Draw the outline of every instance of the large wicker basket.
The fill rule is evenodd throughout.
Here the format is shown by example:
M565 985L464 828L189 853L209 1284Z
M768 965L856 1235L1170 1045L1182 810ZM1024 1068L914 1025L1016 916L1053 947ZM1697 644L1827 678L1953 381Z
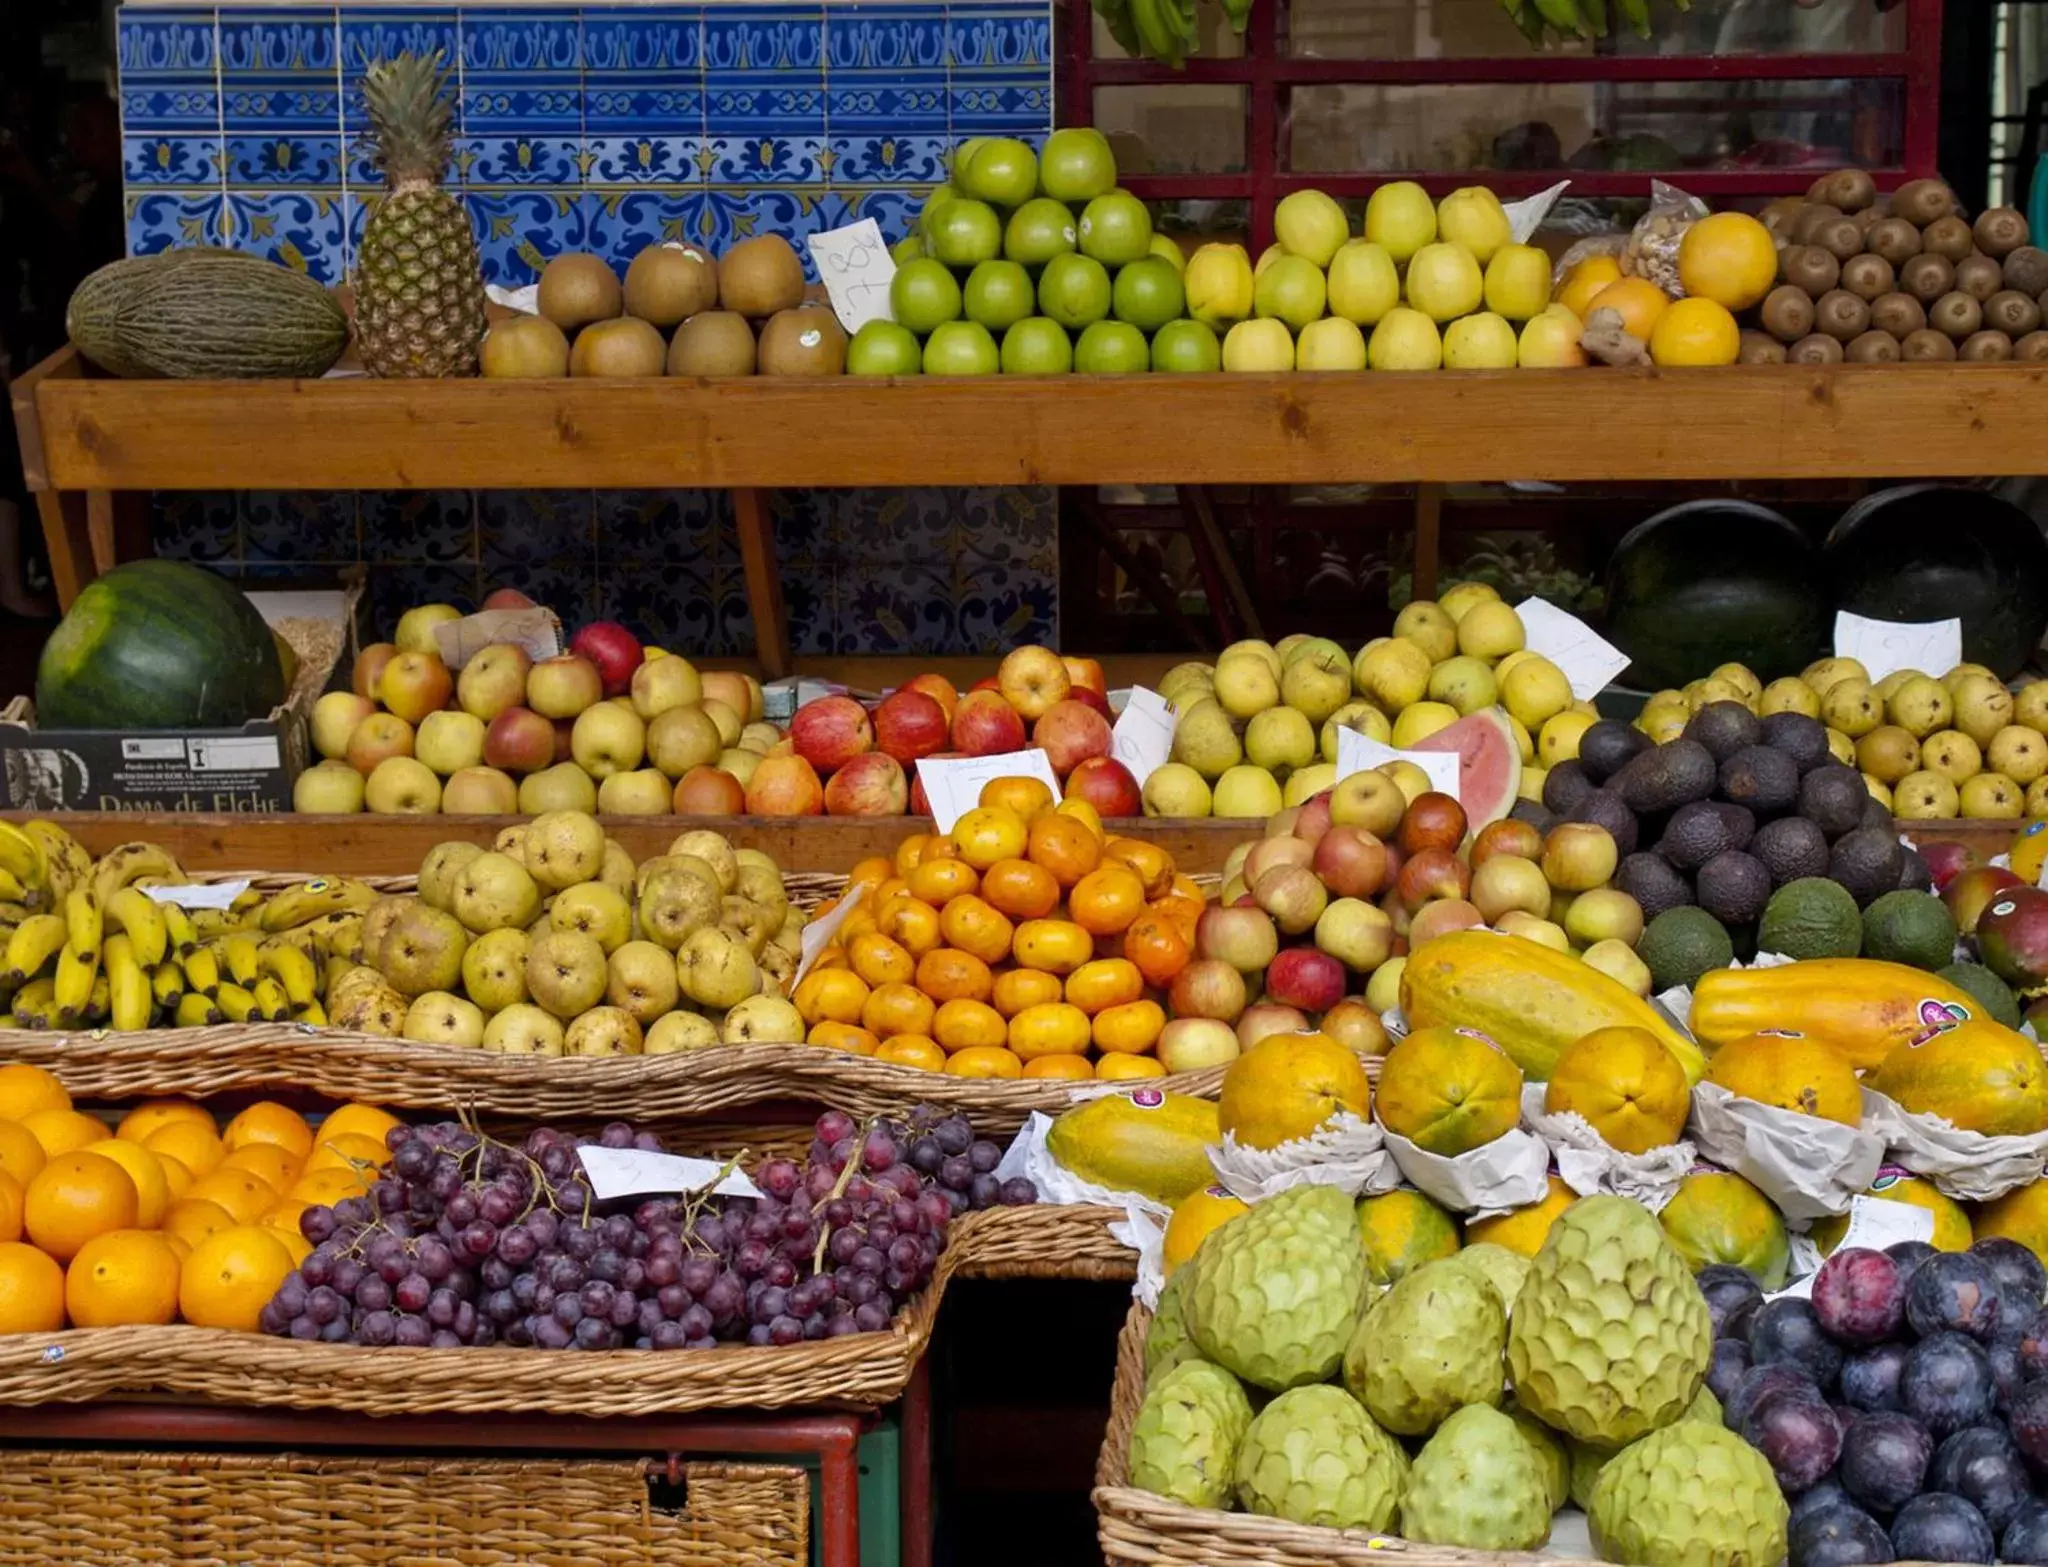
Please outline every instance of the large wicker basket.
M138 1563L206 1563L213 1567L276 1567L287 1562L356 1567L429 1562L448 1567L809 1567L809 1479L800 1467L698 1462L681 1464L671 1493L667 1467L646 1461L305 1456L301 1455L10 1450L0 1468L0 1567L132 1567Z

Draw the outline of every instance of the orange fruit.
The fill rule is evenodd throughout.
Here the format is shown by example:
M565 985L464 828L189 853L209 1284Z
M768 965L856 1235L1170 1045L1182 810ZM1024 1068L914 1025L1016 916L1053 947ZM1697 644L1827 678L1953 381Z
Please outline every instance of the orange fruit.
M1013 1017L1028 1007L1061 1000L1064 988L1059 976L1038 970L1018 968L1006 970L996 975L991 999L997 1011L1007 1018Z
M296 1181L303 1167L303 1160L277 1144L247 1144L229 1153L212 1179L229 1170L243 1170L255 1175L267 1185L280 1192L286 1189Z
M1010 920L977 895L966 895L952 899L939 914L940 931L947 943L990 964L998 962L1010 954L1013 930Z
M1027 1008L1009 1020L1007 1030L1009 1050L1022 1061L1049 1054L1084 1054L1090 1040L1090 1019L1080 1009L1064 1002L1052 1002Z
M1176 868L1172 857L1157 844L1111 835L1104 843L1104 859L1123 863L1135 873L1143 884L1147 899L1159 897L1171 890Z
M1658 319L1671 302L1663 290L1649 280L1638 277L1624 277L1596 293L1589 303L1589 312L1611 308L1621 315L1626 331L1647 343Z
M1163 990L1191 959L1193 949L1178 925L1168 916L1149 906L1123 933L1123 956L1135 965L1147 983Z
M71 1109L71 1098L55 1075L41 1067L25 1063L11 1063L0 1067L0 1119L19 1121L42 1111Z
M982 896L994 907L1013 918L1039 918L1051 914L1058 906L1061 888L1052 871L1025 859L1002 860L989 869L981 883Z
M261 1101L251 1105L228 1122L221 1134L224 1146L232 1152L250 1144L266 1144L281 1148L296 1160L303 1160L312 1150L315 1140L311 1129L303 1117L286 1106L271 1101Z
M1092 1017L1109 1008L1136 1001L1143 994L1144 980L1137 967L1125 957L1094 959L1075 970L1066 979L1064 999Z
M261 1215L259 1222L295 1235L300 1235L300 1217L313 1204L289 1198L281 1198Z
M121 1165L100 1155L76 1150L53 1157L25 1189L24 1227L32 1243L60 1261L68 1261L91 1238L112 1231L136 1226L140 1202L135 1184Z
M906 894L893 899L878 913L878 929L885 936L893 940L915 957L940 945L942 939L938 910L926 902Z
M848 957L852 972L871 987L909 982L915 973L915 960L907 950L889 937L874 931L856 937L847 945Z
M173 1201L187 1190L195 1178L187 1167L171 1155L145 1149L155 1158L163 1174L170 1197Z
M1053 1054L1037 1057L1024 1064L1021 1076L1025 1078L1080 1080L1090 1079L1094 1076L1093 1066L1086 1056Z
M1009 809L1027 822L1053 805L1052 792L1041 779L1027 776L1005 776L991 780L983 786L976 802L980 806Z
M344 1134L357 1134L375 1141L381 1148L385 1147L387 1132L401 1124L398 1118L375 1106L352 1102L332 1112L320 1123L315 1141L325 1142Z
M898 1035L882 1043L875 1052L875 1059L931 1071L939 1071L945 1068L947 1060L945 1052L932 1040L922 1035Z
M894 856L893 867L896 874L907 877L914 868L927 860L958 857L957 848L950 839L936 834L919 834L906 838L898 847Z
M0 1244L0 1334L61 1330L65 1319L64 1271L56 1261L33 1246L17 1242Z
M890 900L908 893L907 883L901 876L892 876L879 883L868 896L864 905L871 909L877 909L887 904Z
M65 1278L65 1303L73 1327L82 1328L171 1323L177 1317L181 1263L172 1245L160 1234L148 1229L125 1229L103 1234L86 1243L71 1263Z
M848 893L855 887L866 887L871 890L893 875L900 873L901 868L888 857L880 856L871 856L856 862L848 878Z
M383 1167L390 1155L381 1140L358 1134L345 1132L322 1140L300 1172L302 1176L323 1170L337 1168L355 1170L362 1167L367 1175Z
M808 1043L820 1047L865 1056L875 1054L879 1043L875 1035L868 1030L855 1024L826 1020L813 1025L808 1034Z
M929 1035L936 1009L932 999L907 983L891 983L876 988L863 1008L862 1025L878 1038L884 1040L899 1034Z
M1148 911L1170 921L1179 932L1184 942L1192 949L1201 916L1207 906L1202 897L1185 895L1177 889L1173 892L1147 903Z
M369 1178L350 1169L325 1168L320 1170L304 1172L285 1196L313 1204L330 1205L348 1197L360 1195L368 1190Z
M1027 838L1025 819L1014 811L1000 807L977 807L964 813L957 821L951 835L958 848L960 858L977 871L984 871L999 860L1018 857L1023 854Z
M1687 296L1712 302L1733 313L1759 305L1778 280L1779 258L1776 243L1769 229L1755 217L1737 211L1716 212L1693 223L1682 236L1678 253L1678 276Z
M1076 924L1095 935L1121 932L1130 926L1145 907L1144 887L1137 874L1127 866L1113 863L1094 870L1072 887L1069 897L1070 914Z
M259 1221L260 1227L280 1240L290 1255L295 1268L304 1261L313 1249L313 1245L294 1229L273 1225L266 1220Z
M126 1171L136 1188L138 1200L136 1224L142 1229L155 1229L173 1197L162 1162L153 1153L137 1144L116 1138L109 1138L89 1146L85 1151L110 1159Z
M92 1117L70 1109L50 1109L32 1113L22 1123L42 1147L46 1156L53 1158L60 1154L77 1151L106 1138L109 1134L105 1124Z
M843 969L847 967L843 947L835 943L821 949L811 964L812 971L831 969Z
M1093 1015L1092 1038L1099 1051L1117 1053L1144 1053L1153 1048L1166 1022L1164 1011L1158 1003L1145 999L1113 1006Z
M1013 947L1015 960L1024 967L1064 976L1076 970L1094 955L1094 944L1088 932L1073 921L1042 919L1027 921L1017 927Z
M195 1325L248 1332L256 1330L261 1311L296 1265L289 1250L275 1233L259 1225L241 1225L212 1234L196 1244L180 1270L179 1306L185 1319Z
M1101 862L1102 846L1099 836L1084 822L1071 815L1051 813L1034 820L1030 825L1025 857L1050 872L1061 888L1071 888Z
M1583 321L1593 297L1610 284L1619 281L1623 275L1617 258L1610 255L1593 255L1581 260L1567 275L1556 299Z
M1675 302L1658 317L1649 340L1652 362L1661 367L1697 367L1727 365L1736 362L1740 347L1740 330L1733 315L1723 305L1707 298L1688 298Z
M926 953L918 960L915 978L916 987L941 1004L963 999L979 1002L988 999L994 984L988 964L972 954L948 947L940 947Z
M10 1175L0 1172L0 1244L20 1240L24 1228L25 1188Z
M1114 1081L1162 1077L1167 1075L1165 1067L1154 1055L1111 1053L1099 1057L1095 1064L1095 1076L1097 1080Z
M1079 797L1064 798L1054 809L1057 814L1075 819L1087 825L1099 842L1106 837L1100 814L1092 803Z
M979 878L975 870L962 859L928 860L913 868L906 879L907 890L914 897L937 908L955 896L975 892L979 885Z
M225 1150L211 1126L188 1122L175 1122L158 1128L143 1139L143 1146L153 1152L165 1154L176 1159L196 1176L211 1173L224 1156Z
M237 1224L252 1223L279 1199L279 1192L251 1171L223 1166L212 1173L195 1181L184 1200L201 1200L213 1202L229 1213Z
M209 1235L234 1227L235 1219L216 1203L201 1199L181 1199L172 1203L164 1214L161 1226L162 1233L181 1241L188 1246L196 1246Z
M947 1001L939 1007L934 1020L933 1034L938 1043L948 1052L982 1046L1001 1046L1007 1042L1008 1030L1004 1017L985 1002L964 998Z
M0 1120L0 1173L6 1173L24 1185L48 1160L41 1144L25 1126L13 1120Z
M851 970L820 970L813 968L797 986L792 1000L807 1025L829 1020L842 1023L856 1022L870 989L867 982Z
M127 1113L117 1127L114 1135L123 1139L142 1143L164 1126L180 1122L191 1122L212 1129L214 1125L213 1117L199 1104L187 1099L154 1099L145 1101Z
M988 1047L979 1047L955 1052L945 1060L943 1070L950 1075L977 1078L1015 1079L1021 1076L1023 1064L1017 1056L1007 1049Z

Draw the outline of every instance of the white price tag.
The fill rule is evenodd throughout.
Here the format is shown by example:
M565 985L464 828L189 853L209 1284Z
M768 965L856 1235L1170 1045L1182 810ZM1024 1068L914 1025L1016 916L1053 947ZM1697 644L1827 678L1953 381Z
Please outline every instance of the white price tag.
M487 646L507 643L519 646L534 663L557 656L562 650L560 622L552 610L540 605L521 609L486 611L434 626L435 638L444 663L451 670L458 670Z
M1900 670L1913 670L1939 679L1962 661L1962 630L1960 618L1920 623L1886 622L1838 610L1835 621L1833 645L1836 656L1855 658L1864 665L1873 684Z
M1935 1216L1928 1210L1911 1204L1858 1194L1851 1198L1847 1226L1836 1250L1851 1248L1882 1250L1904 1241L1931 1242ZM1809 1274L1770 1298L1786 1296L1804 1299L1810 1297L1814 1275Z
M964 758L926 757L916 763L939 834L949 833L961 815L977 806L981 790L992 780L1008 777L1033 777L1047 784L1056 803L1062 796L1046 752L1037 748L1020 752Z
M827 915L807 923L800 933L800 962L791 984L792 992L805 976L820 953L833 942L840 928L861 900L867 888L864 884L855 888Z
M1603 639L1583 621L1544 600L1531 597L1516 607L1525 629L1525 646L1532 652L1550 660L1565 674L1576 700L1590 701L1617 678L1630 663L1630 657Z
M722 1180L718 1179L725 1166L720 1161L583 1144L576 1150L592 1193L599 1201L631 1196L694 1192L710 1187L723 1196L759 1197L761 1193L744 1173L737 1170Z
M170 904L188 910L229 910L234 902L251 885L248 879L201 884L147 886L143 890L152 901L159 904Z
M875 220L869 218L841 228L809 236L806 242L836 315L849 335L871 320L893 320L889 295L896 267Z
M1340 727L1338 733L1337 780L1341 780L1354 773L1397 761L1409 762L1422 769L1429 779L1433 790L1458 798L1460 762L1457 754L1399 750L1349 728Z
M1112 730L1111 756L1128 770L1141 789L1149 776L1169 758L1175 723L1173 711L1162 696L1146 688L1134 687Z

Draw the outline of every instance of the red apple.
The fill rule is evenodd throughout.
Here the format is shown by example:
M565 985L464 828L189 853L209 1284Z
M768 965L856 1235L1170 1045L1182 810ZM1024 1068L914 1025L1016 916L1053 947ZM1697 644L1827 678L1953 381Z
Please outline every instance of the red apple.
M1439 899L1464 899L1470 890L1471 874L1469 867L1450 850L1442 848L1425 848L1409 857L1400 870L1396 883L1399 894L1411 913L1418 911L1428 902Z
M868 714L859 702L843 694L817 698L797 709L790 723L789 736L796 754L806 760L821 775L827 775L856 756L872 750L875 736Z
M1237 1022L1236 1033L1241 1048L1247 1049L1271 1034L1308 1031L1311 1026L1308 1017L1296 1007L1273 1000L1266 1000L1247 1007Z
M950 736L948 711L935 696L906 686L885 697L873 712L872 721L875 744L880 751L905 764L944 749Z
M1266 973L1266 996L1269 1001L1296 1007L1309 1014L1319 1014L1337 1005L1345 995L1346 969L1336 958L1313 947L1296 947L1279 952L1268 965Z
M954 747L968 756L1009 754L1025 748L1026 732L1022 718L1006 697L997 691L977 688L962 698L955 713L951 736Z
M1031 742L1046 751L1055 775L1064 778L1081 762L1091 757L1107 757L1111 742L1111 726L1106 718L1078 700L1062 699L1051 704L1034 723Z
M1067 700L1077 701L1101 715L1106 720L1113 720L1114 716L1111 710L1107 697L1089 687L1076 685L1070 687Z
M1170 1011L1177 1018L1212 1018L1233 1023L1245 1009L1247 989L1243 974L1231 964L1215 958L1199 958L1187 964L1173 980L1169 993Z
M356 695L372 700L376 698L377 685L385 667L396 657L399 651L394 643L380 642L364 647L358 655L353 666L351 679L352 687Z
M1415 914L1409 932L1411 946L1419 947L1439 936L1482 926L1485 920L1476 906L1461 898L1446 898L1429 903Z
M1049 649L1033 645L1014 650L1003 659L998 671L998 687L1024 719L1035 720L1068 695L1072 682L1060 657Z
M672 798L672 808L678 815L737 815L746 812L745 789L734 775L709 765L698 765L685 772L675 785Z
M921 775L913 769L908 799L908 814L931 817L932 812ZM956 751L942 751L934 754L935 759L956 759L963 753Z
M384 667L374 694L386 708L415 726L429 714L446 706L454 692L454 680L445 664L437 655L423 652L400 653Z
M823 787L812 764L800 755L766 757L756 768L746 787L746 804L748 813L769 816L801 816L823 814Z
M556 734L554 724L526 707L511 707L498 714L487 726L483 752L484 761L490 766L509 772L528 773L540 771L553 764L555 757Z
M931 697L939 703L945 714L949 726L960 699L960 694L951 682L939 674L928 672L916 676L905 683L904 689L919 691Z
M542 716L552 719L572 719L604 697L604 680L598 668L590 659L574 654L560 654L534 664L528 674L526 689L527 705Z
M1985 863L1974 846L1949 840L1919 843L1918 851L1928 867L1936 893L1942 892L1958 874Z
M505 587L496 589L484 600L481 608L485 611L504 611L525 609L537 607L532 599L517 589Z
M853 816L893 816L906 814L908 796L907 781L901 764L884 752L870 751L852 758L831 774L824 791L825 812L830 815Z
M1334 896L1369 899L1377 895L1387 881L1387 854L1385 846L1370 832L1354 826L1335 826L1328 829L1316 843L1310 867Z
M1068 674L1071 687L1076 691L1086 689L1106 699L1108 689L1103 669L1099 661L1091 658L1063 656L1061 661Z
M969 688L973 691L991 691L1000 690L1000 682L997 676L991 675L980 678Z
M574 760L573 735L575 720L565 718L554 720L555 738L554 760L557 764Z
M1222 959L1243 973L1255 973L1265 968L1278 949L1278 932L1271 917L1257 906L1239 906L1229 908L1213 907L1205 910L1197 922L1196 950L1201 957Z
M414 729L405 720L390 712L378 712L364 718L351 733L346 752L346 761L366 777L382 762L393 757L412 757L414 748Z
M1122 763L1108 756L1098 756L1082 760L1066 778L1063 791L1066 797L1083 799L1095 807L1098 814L1105 819L1120 817L1136 817L1143 814L1142 794L1133 776Z
M1324 790L1313 796L1299 807L1292 828L1292 835L1316 846L1332 825L1331 809L1332 791Z
M589 623L576 633L570 644L570 652L588 659L599 669L605 696L623 695L629 690L633 673L643 661L642 644L625 627L613 620Z

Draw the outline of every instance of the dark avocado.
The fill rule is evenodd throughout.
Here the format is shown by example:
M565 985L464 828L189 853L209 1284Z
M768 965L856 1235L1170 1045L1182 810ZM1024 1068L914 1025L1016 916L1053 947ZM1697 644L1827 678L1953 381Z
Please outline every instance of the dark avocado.
M1615 790L1597 789L1586 796L1565 816L1568 821L1595 824L1604 827L1614 839L1618 854L1626 856L1634 852L1639 840L1638 820Z
M1798 797L1800 779L1796 763L1782 753L1763 745L1752 745L1740 749L1721 762L1718 778L1721 795L1728 802L1744 806L1761 816L1774 816L1790 808Z
M1564 760L1548 770L1543 787L1543 807L1557 815L1566 816L1594 791L1595 786L1577 760Z
M1692 889L1687 880L1657 853L1637 852L1626 857L1619 864L1613 882L1614 886L1634 898L1641 907L1646 921L1671 908L1691 905L1695 901Z
M1716 805L1710 802L1696 802L1682 807L1673 814L1656 848L1671 866L1679 870L1695 870L1716 856L1734 848L1733 835Z
M1813 823L1831 841L1857 828L1863 821L1864 806L1871 798L1860 774L1848 766L1830 761L1808 772L1800 782L1797 805L1799 815Z
M1519 798L1508 813L1513 819L1526 822L1535 827L1539 833L1547 834L1557 821L1556 815L1540 803Z
M1885 893L1898 889L1903 865L1903 848L1888 820L1884 828L1860 827L1839 838L1832 846L1828 874L1847 889L1861 908L1866 906Z
M1894 828L1894 820L1890 809L1874 797L1869 795L1866 788L1866 798L1862 810L1861 827L1892 832Z
M1824 727L1817 719L1803 714L1787 712L1769 715L1761 720L1761 743L1781 752L1791 758L1802 775L1832 759Z
M1901 847L1901 869L1898 890L1931 892L1933 888L1931 871L1916 849Z
M1787 816L1768 823L1759 828L1748 851L1765 866L1775 886L1782 886L1792 881L1826 875L1829 864L1828 844L1824 833L1815 823L1801 816Z
M1756 920L1763 912L1773 890L1770 874L1761 861L1742 851L1728 851L1716 856L1700 868L1696 880L1696 895L1700 906L1726 925L1741 925Z
M1644 733L1620 721L1604 719L1594 723L1580 737L1577 759L1587 776L1597 784L1604 784L1637 755L1650 748L1651 742Z
M1686 725L1682 735L1703 745L1718 763L1746 747L1759 743L1760 727L1757 717L1742 704L1732 701L1716 701L1701 707Z
M1736 849L1748 849L1757 829L1756 815L1746 806L1724 802L1711 802L1729 828L1731 839L1730 847Z
M1671 811L1684 804L1708 798L1717 782L1717 768L1711 755L1699 742L1682 737L1638 755L1617 774L1614 785L1630 808L1640 814Z

